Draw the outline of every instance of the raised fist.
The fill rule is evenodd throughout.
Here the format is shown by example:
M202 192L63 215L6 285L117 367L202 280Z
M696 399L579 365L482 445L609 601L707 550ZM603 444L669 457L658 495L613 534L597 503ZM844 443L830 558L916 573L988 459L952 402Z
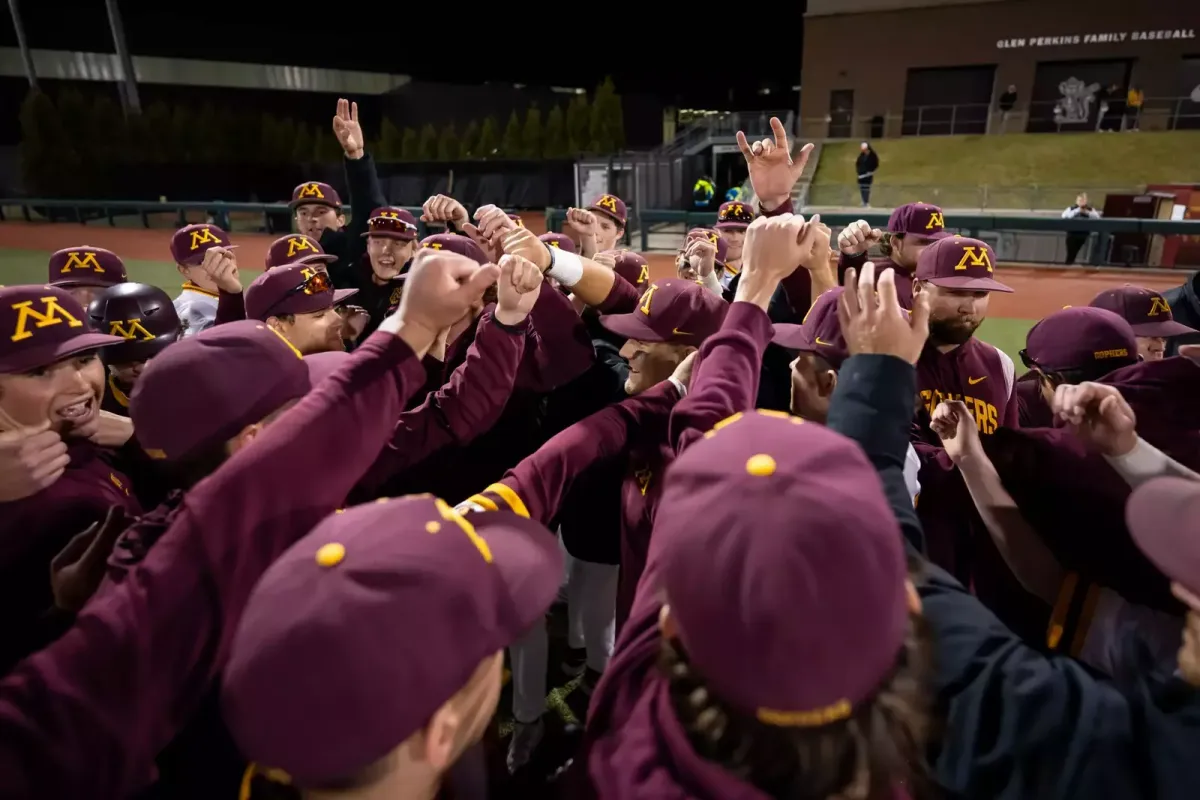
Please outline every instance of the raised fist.
M884 234L878 229L872 229L866 221L860 219L845 227L839 234L837 240L838 250L848 255L856 255L865 253L874 245L882 240Z

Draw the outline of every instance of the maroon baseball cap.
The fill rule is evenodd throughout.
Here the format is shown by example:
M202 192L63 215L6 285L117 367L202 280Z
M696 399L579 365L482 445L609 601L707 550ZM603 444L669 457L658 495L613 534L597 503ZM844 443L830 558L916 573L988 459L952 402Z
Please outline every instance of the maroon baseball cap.
M443 501L425 494L364 504L328 517L271 565L253 590L233 638L222 684L223 717L244 754L256 762L286 771L298 786L314 786L351 775L380 759L429 722L430 717L465 685L482 661L511 644L542 620L562 581L562 556L553 534L536 522L507 511L461 516Z
M642 294L634 311L629 313L604 315L599 318L604 327L619 336L645 342L668 342L698 347L707 337L720 329L728 306L724 300L709 290L693 282L680 279L670 279L651 283Z
M397 207L382 207L373 210L368 219L368 229L362 236L392 238L404 241L411 241L417 239L418 227L415 217L405 209Z
M81 304L64 289L52 286L19 285L0 288L0 374L17 374L47 366L64 358L125 341L123 337L98 333L91 329L88 316Z
M334 289L326 273L316 265L296 263L281 266L263 273L250 284L245 293L245 306L248 319L265 320L272 316L311 313L327 309L358 293L357 289Z
M295 233L280 237L271 243L265 259L265 268L269 270L287 264L299 263L304 264L315 263L331 263L337 260L336 256L325 253L318 240L303 234Z
M1144 337L1168 337L1198 332L1196 330L1175 321L1170 307L1163 295L1148 289L1130 284L1103 291L1090 302L1089 306L1105 309L1115 313L1125 319L1131 326L1136 336Z
M1193 480L1171 476L1152 479L1136 488L1126 503L1125 517L1130 533L1140 549L1168 578L1181 584L1194 594L1200 595L1200 483Z
M995 254L991 246L979 240L954 235L940 239L924 249L920 254L914 277L940 287L970 291L1013 292L1011 288L995 280L993 276L996 263Z
M894 209L887 222L887 232L895 234L914 235L936 240L951 235L945 231L944 215L941 208L927 203L918 202L901 205Z
M649 263L641 254L627 250L610 250L605 252L614 258L614 271L637 289L641 289L650 279Z
M588 206L587 210L604 214L614 221L622 227L626 226L627 220L627 208L625 203L619 198L611 194L604 194L593 204Z
M218 226L205 223L185 226L174 233L170 242L170 251L176 263L185 266L196 266L201 263L205 252L212 247L231 247L229 235Z
M421 241L421 247L449 251L468 257L482 265L490 264L490 259L472 239L466 236L448 233L430 235Z
M300 206L311 204L324 205L340 211L341 207L340 197L334 188L329 184L320 182L307 182L294 187L289 207L294 210Z
M1096 365L1107 365L1109 371L1134 363L1138 360L1138 348L1136 338L1130 324L1115 313L1104 309L1088 307L1068 307L1047 316L1035 324L1027 333L1026 346L1021 355L1027 366L1036 366L1045 371L1055 371L1087 368Z
M521 228L526 227L521 217L514 213L508 213L507 215L511 221L513 221L516 226Z
M715 226L717 230L744 230L755 218L755 214L750 205L741 201L731 201L722 204L718 209L717 222Z
M706 228L693 228L686 233L684 250L687 244L697 238L702 238L706 239L715 246L716 250L715 261L720 264L725 264L728 254L728 242L721 236L717 230Z
M576 253L576 248L574 242L567 236L561 233L549 232L538 236L539 240L546 244L547 246L557 248L572 253Z
M130 413L140 445L151 458L177 462L199 454L230 440L247 426L261 421L288 403L304 395L310 387L309 374L299 352L284 337L257 320L241 320L210 328L175 343L149 362L135 386L131 399Z
M873 466L857 444L826 427L775 411L751 411L728 418L685 451L669 470L651 541L651 560L659 566L659 581L690 662L723 702L769 725L812 728L844 719L876 691L896 665L908 627L907 566L902 536Z
M62 249L52 254L49 260L49 284L57 286L99 286L104 287L127 282L127 271L122 259L114 253L106 249L88 246L79 246Z
M773 341L789 349L817 353L837 370L849 356L848 347L841 330L837 312L839 299L844 291L842 287L836 287L821 294L810 308L800 325L782 323L774 325Z

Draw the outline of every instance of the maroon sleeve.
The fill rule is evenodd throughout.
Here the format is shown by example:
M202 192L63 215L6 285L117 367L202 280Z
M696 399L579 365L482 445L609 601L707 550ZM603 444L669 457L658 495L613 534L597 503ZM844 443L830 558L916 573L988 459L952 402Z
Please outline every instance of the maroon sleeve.
M608 295L596 309L603 314L615 314L632 313L636 308L640 295L635 287L618 274L614 274L614 283Z
M798 268L781 281L782 288L794 313L801 318L805 315L815 299L812 295L811 277L806 269ZM763 210L761 215L765 217L773 217L788 213L794 213L794 206L790 197L776 208L769 211ZM841 272L839 268L838 283L841 284Z
M376 457L407 397L424 379L420 363L405 343L389 333L377 332L352 354L351 361L263 431L253 445L242 450L187 495L171 527L147 554L145 561L118 584L105 584L65 636L21 664L0 683L0 786L12 797L128 797L151 777L154 757L194 712L226 660L229 645L252 587L271 562L339 506ZM347 447L348 441L368 444L358 449Z
M527 347L515 388L540 393L551 391L569 382L587 370L594 361L595 354L589 333L581 317L568 298L547 282L542 282L540 295L529 315L532 332L533 346Z
M220 291L214 325L219 325L234 321L246 319L243 292L231 293Z
M1200 394L1200 365L1185 356L1175 356L1157 361L1143 361L1107 374L1100 382L1116 387L1137 414L1139 432L1150 441L1142 429L1148 425L1155 431L1162 431L1168 439L1171 432L1178 434L1200 428L1200 405L1194 401Z
M700 350L690 383L689 393L676 406L670 417L669 430L670 441L677 454L722 420L736 413L753 410L757 395L763 352L773 336L773 327L767 314L756 305L746 302L736 302L731 305L720 330L705 341Z
M760 203L760 210L761 216L768 217L772 217L787 214L794 213L794 206L790 197L776 208L768 211L761 208Z
M444 447L466 443L490 429L499 419L511 395L515 378L526 346L527 320L516 326L505 326L496 321L489 311L480 320L478 331L463 363L454 372L447 383L435 392L429 394L422 404L400 415L389 441L357 487L356 493L364 497L375 497L385 483L402 471L417 464Z
M638 429L655 419L666 419L679 397L678 392L672 384L665 381L643 393L602 409L559 433L505 474L500 481L466 501L488 511L504 508L546 524L554 517L576 479L594 464L625 452L629 442L635 438Z
M1020 402L1018 398L1017 387L1017 382L1014 375L1013 383L1008 396L1003 417L1000 423L1001 426L1012 428L1020 428Z

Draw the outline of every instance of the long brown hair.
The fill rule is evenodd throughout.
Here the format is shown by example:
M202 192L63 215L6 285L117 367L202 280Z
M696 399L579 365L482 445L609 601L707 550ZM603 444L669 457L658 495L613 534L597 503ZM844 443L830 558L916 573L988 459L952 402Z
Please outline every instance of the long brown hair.
M894 669L873 696L858 704L849 718L819 727L781 727L764 724L752 716L726 707L707 687L676 642L664 638L659 663L669 679L672 704L695 752L772 797L793 800L825 800L835 795L871 800L890 800L899 784L916 800L937 796L924 755L929 738L933 735L930 686L932 645L930 630L919 615L914 615ZM863 791L850 791L861 785Z

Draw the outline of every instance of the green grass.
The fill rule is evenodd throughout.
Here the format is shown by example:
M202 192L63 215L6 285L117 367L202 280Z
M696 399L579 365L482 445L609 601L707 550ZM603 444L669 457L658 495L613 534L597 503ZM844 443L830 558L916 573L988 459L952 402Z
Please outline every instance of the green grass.
M23 249L0 249L0 285L43 283L47 280L49 252ZM179 293L183 280L174 263L166 261L138 260L124 259L131 281L160 286L173 297ZM241 270L242 283L247 286L261 272L257 270Z
M1092 187L1098 202L1102 190L1128 189L1154 183L1190 183L1200 181L1200 132L1175 131L1113 134L1027 134L975 136L908 137L872 142L882 162L874 184L872 204L880 207L918 200L941 203L945 207L970 207L979 205L980 187L987 185L987 206L994 208L1061 208L1071 204L1077 189ZM811 203L833 202L838 188L853 185L853 167L859 146L858 141L826 143L815 175ZM935 187L940 187L937 196L907 197L902 187Z
M1013 360L1017 368L1018 375L1024 372L1018 352L1025 347L1026 334L1036 320L1009 318L989 318L983 323L978 331L978 335L980 339L989 343L1008 354Z

